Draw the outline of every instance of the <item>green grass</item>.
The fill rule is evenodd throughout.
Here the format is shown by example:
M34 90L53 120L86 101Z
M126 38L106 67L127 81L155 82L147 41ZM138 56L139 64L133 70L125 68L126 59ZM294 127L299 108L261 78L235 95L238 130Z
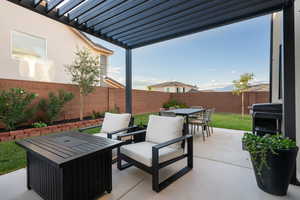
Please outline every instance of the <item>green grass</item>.
M0 175L5 174L18 169L26 167L26 159L25 152L23 149L16 145L14 141L9 142L0 142ZM237 114L219 113L215 113L213 116L213 121L212 125L215 127L249 131L251 130L252 121L250 116L246 115L242 120L241 115ZM144 124L145 126L148 122L149 114L144 114L140 115L135 115L135 124L138 125ZM91 134L100 132L99 128L91 129L85 132ZM156 113L151 113L154 114Z
M18 169L23 168L26 166L26 160L25 151L20 147L16 145L14 141L10 141L12 142L1 142L0 145L0 175L5 174Z
M233 129L238 130L251 131L252 127L252 119L250 115L245 115L243 119L240 114L219 113L214 113L213 116L212 125L213 127L222 128Z

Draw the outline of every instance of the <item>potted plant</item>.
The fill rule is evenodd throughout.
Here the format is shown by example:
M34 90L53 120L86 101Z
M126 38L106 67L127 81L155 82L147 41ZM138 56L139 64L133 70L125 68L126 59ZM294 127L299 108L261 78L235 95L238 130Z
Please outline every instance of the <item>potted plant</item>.
M256 135L249 133L245 133L242 139L243 145L244 147L250 154L251 159L257 183L258 187L264 191L271 194L276 195L282 196L286 195L294 170L298 149L296 142L279 134L275 135L256 136Z

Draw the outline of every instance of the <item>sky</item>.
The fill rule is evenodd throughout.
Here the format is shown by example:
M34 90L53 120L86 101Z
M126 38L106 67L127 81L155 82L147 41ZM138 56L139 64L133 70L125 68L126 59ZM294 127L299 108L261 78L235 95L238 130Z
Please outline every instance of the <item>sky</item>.
M232 84L232 81L238 79L241 74L246 73L255 73L254 83L269 81L270 27L270 16L265 16L245 21L194 34L144 47L139 48L132 50L132 55L133 89L147 89L148 85L159 83L166 81L178 81L198 86L199 89L209 89L225 87ZM89 36L96 42L114 51L114 53L109 59L108 76L109 76L124 84L125 82L125 50L119 47L94 37Z

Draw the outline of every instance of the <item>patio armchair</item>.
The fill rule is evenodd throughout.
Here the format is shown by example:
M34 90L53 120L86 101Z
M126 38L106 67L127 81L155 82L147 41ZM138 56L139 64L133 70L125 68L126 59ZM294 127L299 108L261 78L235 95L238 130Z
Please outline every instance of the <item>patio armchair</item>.
M152 176L152 189L157 192L160 191L185 174L193 168L193 135L186 135L186 131L183 126L184 122L184 117L170 117L150 115L147 129L125 134L119 135L118 138L126 137L136 135L144 135L145 140L142 142L128 144L118 147L117 166L120 171L132 166L135 166L151 174ZM179 171L160 183L159 178L159 170L185 158L187 158L187 165ZM187 152L184 151L186 141L187 143ZM122 165L122 161L128 162Z
M100 128L101 129L99 133L93 134L95 136L108 138L117 140L119 135L134 131L139 127L133 125L134 123L134 119L131 114L127 113L118 114L106 112L104 118L103 123L95 126L91 126L79 129L80 132L96 128ZM114 148L112 154L114 159L117 155L117 150L115 149ZM116 161L116 159L113 160Z

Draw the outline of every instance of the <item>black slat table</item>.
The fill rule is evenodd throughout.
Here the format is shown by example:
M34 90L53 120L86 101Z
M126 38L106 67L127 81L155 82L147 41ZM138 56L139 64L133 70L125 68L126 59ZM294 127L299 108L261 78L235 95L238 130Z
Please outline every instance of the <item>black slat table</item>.
M73 131L63 133L24 139L24 140L15 142L27 150L27 185L28 189L32 189L40 195L44 200L88 200L93 198L106 192L110 193L112 189L112 149L122 144L122 142Z

